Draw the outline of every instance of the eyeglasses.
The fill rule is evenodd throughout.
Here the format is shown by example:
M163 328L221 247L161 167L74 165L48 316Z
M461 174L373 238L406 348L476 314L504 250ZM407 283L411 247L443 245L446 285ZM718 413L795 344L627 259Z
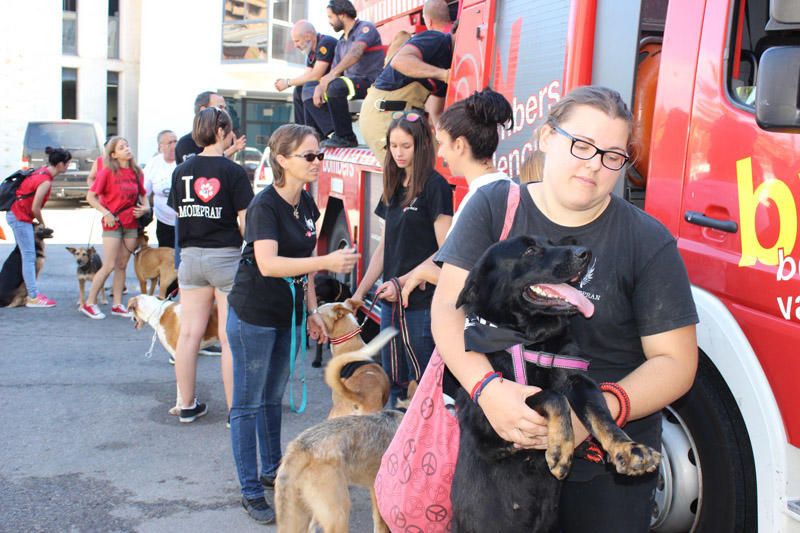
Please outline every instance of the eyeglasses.
M315 153L311 152L303 154L292 154L292 157L296 157L305 159L306 161L310 163L314 161L314 159L318 159L321 162L324 158L324 152Z
M408 112L404 111L397 111L391 114L391 118L394 120L405 118L408 122L415 122L424 117L420 114L412 111Z
M558 133L571 140L571 146L570 151L573 156L582 160L589 160L593 158L599 153L601 156L601 164L608 169L614 171L619 170L631 159L628 155L612 150L602 150L591 143L577 138L557 126L553 125L553 129Z

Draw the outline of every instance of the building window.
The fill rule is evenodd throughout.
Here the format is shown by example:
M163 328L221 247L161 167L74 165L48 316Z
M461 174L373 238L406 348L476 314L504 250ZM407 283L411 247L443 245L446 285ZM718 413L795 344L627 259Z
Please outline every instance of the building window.
M107 36L108 40L107 47L108 45L107 56L110 59L119 59L119 33L120 27L119 4L119 0L108 0L108 32Z
M290 33L293 22L307 17L307 0L223 0L224 14L222 28L222 60L227 61L259 61L263 62L274 59L302 65L304 61L302 54L295 49L291 41Z
M77 119L77 69L71 68L62 68L62 119Z
M63 0L62 35L62 54L73 55L77 55L77 0Z
M119 72L107 71L107 106L106 133L107 137L115 136L119 133L118 124L118 105L119 83Z

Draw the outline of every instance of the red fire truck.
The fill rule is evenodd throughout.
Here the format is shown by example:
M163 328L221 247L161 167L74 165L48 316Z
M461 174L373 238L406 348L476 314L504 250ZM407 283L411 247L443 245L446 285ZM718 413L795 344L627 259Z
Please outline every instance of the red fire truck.
M797 219L800 196L800 1L784 0L457 0L458 22L448 104L488 85L506 95L514 110L514 129L504 132L494 160L498 168L515 176L531 150L531 136L553 103L574 86L592 83L614 87L631 103L636 117L636 164L624 175L617 192L661 220L676 237L690 276L701 321L698 328L701 361L695 386L685 397L665 410L663 429L664 457L652 523L654 531L800 532L800 401L793 386L800 378L800 254ZM323 211L320 252L356 243L363 259L350 281L360 277L380 235L379 221L372 213L382 193L380 166L368 148L328 150L315 195ZM362 0L357 6L360 17L377 23L386 44L398 30L422 31L421 0ZM449 175L457 202L467 190L463 178Z

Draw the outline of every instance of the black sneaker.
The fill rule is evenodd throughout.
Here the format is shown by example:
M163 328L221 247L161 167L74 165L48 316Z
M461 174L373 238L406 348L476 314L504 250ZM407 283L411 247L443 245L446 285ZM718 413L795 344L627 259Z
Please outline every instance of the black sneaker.
M358 146L357 138L353 135L342 137L335 134L330 138L325 140L321 143L321 147L328 148L350 148Z
M275 522L275 512L266 501L264 497L256 498L251 500L244 497L242 499L242 506L252 519L261 524L270 524Z
M195 407L190 409L181 409L179 417L179 421L183 423L189 423L193 422L198 418L203 416L207 414L207 405L203 403L195 402Z
M276 479L275 475L267 476L269 475L263 475L260 477L260 481L263 487L269 489L274 489L275 483L275 479Z

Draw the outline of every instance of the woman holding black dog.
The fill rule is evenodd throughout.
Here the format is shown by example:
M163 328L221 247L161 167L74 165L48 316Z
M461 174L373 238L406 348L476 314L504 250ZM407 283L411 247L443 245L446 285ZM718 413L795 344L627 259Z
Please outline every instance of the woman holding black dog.
M443 242L450 227L453 211L452 192L448 183L433 167L435 159L432 133L425 116L419 113L398 111L393 116L386 137L387 154L384 164L383 182L384 188L382 200L374 212L385 221L382 236L354 297L361 300L382 274L384 282L376 291L376 296L388 303L381 306L381 328L395 326L403 333L393 339L381 352L382 364L392 382L390 398L391 406L404 397L409 383L424 372L434 347L430 324L430 305L434 290L432 286L422 287L410 293L406 301L401 301L401 291L411 271L424 262L429 260Z
M97 297L100 290L104 290L105 281L111 272L115 273L112 286L112 304L111 313L116 316L130 317L130 313L122 302L122 295L125 284L126 269L130 256L137 247L138 227L138 219L149 212L150 208L143 184L143 172L136 163L127 140L121 137L113 137L106 143L103 164L90 188L86 198L88 203L102 214L103 242L103 266L95 275L86 304L79 308L82 313L92 319L104 319L105 315L97 305Z
M630 158L631 113L617 92L601 87L588 86L575 89L553 106L544 125L537 131L538 150L529 162L537 182L522 186L520 202L509 236L542 235L555 243L568 236L593 252L593 260L578 287L596 306L591 320L579 315L571 319L572 330L581 349L591 361L588 374L598 382L617 382L617 393L604 393L612 415L618 416L622 404L630 402L629 422L624 428L631 438L660 451L661 410L689 390L694 379L698 355L695 326L698 320L687 275L673 236L658 221L611 193ZM520 385L507 378L483 382L493 371L484 354L465 351L463 338L465 315L455 304L471 267L501 233L509 184L502 182L485 186L470 201L436 259L444 262L433 304L433 330L439 352L453 375L467 391L484 384L478 402L493 428L503 439L523 448L547 449L547 428L545 420L523 402L539 388ZM657 472L639 477L620 476L604 465L576 459L561 492L559 515L562 532L647 532L649 528ZM576 443L582 442L589 434L573 415Z
M227 323L227 333L233 355L234 393L230 417L232 448L243 497L242 505L251 517L259 523L271 523L276 516L264 497L264 486L273 486L281 455L281 426L282 400L297 349L305 340L305 331L301 331L305 309L306 289L309 309L308 330L312 338L322 343L327 340L323 322L314 312L317 306L312 273L323 270L339 273L350 272L360 256L351 249L344 249L322 256L314 256L317 240L316 223L320 215L314 200L304 187L317 180L323 157L315 131L308 126L289 124L280 127L270 136L269 145L273 183L256 196L247 209L244 239L245 245L229 300L230 306ZM305 393L304 389L299 411L304 408Z
M71 159L71 153L61 148L46 147L45 152L48 158L48 165L41 167L21 182L16 192L16 199L7 213L6 217L20 251L22 260L22 272L28 295L25 303L25 307L44 308L54 307L57 303L38 291L36 275L36 254L34 230L34 219L41 226L45 226L42 214L42 209L49 199L53 178L66 171Z

